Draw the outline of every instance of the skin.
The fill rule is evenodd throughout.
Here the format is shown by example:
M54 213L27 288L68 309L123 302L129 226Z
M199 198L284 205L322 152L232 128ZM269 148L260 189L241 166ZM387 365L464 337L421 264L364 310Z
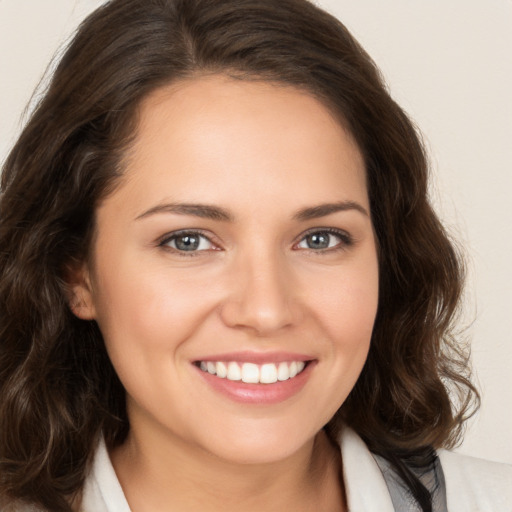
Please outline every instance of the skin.
M127 441L110 455L132 511L343 510L345 505L339 450L328 441L322 429L342 404L355 383L367 356L378 300L378 262L362 157L353 139L318 100L294 88L259 82L236 81L220 75L193 79L159 89L141 104L138 133L125 161L126 172L121 184L98 208L92 262L81 269L75 282L75 315L98 322L112 361L127 392L127 405L131 428ZM193 362L214 354L242 351L261 353L284 351L305 354L315 362L305 385L296 395L278 404L246 404L233 401L207 385ZM161 207L172 203L204 204L223 209L232 220L209 218ZM179 251L169 236L178 230L200 229L205 237L194 254ZM297 217L298 211L320 205L341 203L346 207L314 218ZM327 249L309 248L309 231L323 232L330 245ZM338 230L341 234L325 234L325 229Z

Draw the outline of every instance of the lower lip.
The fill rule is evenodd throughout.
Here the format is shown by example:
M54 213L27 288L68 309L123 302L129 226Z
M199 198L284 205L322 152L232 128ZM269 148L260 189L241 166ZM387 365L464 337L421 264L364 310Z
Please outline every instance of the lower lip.
M207 384L220 393L234 401L247 404L258 404L267 405L276 404L289 399L300 392L309 378L316 361L311 361L306 366L302 372L293 378L284 381L280 381L270 384L248 384L241 381L232 381L225 378L220 378L202 370L195 366L196 369Z

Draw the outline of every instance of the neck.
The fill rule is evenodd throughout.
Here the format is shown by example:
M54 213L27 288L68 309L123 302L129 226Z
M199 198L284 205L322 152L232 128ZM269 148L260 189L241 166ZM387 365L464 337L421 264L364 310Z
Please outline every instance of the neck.
M323 431L286 459L264 464L238 464L220 459L213 455L174 439L143 436L138 436L134 425L125 443L111 453L112 462L131 508L133 512L201 511L206 512L222 511L227 512L243 510L249 512L264 510L268 512L291 510L298 512L310 510L337 511L344 510L344 495L341 474L341 460L338 448L331 443Z

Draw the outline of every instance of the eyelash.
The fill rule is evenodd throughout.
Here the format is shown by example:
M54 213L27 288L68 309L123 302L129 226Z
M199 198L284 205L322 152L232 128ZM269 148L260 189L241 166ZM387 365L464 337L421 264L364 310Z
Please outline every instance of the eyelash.
M341 241L333 247L321 249L303 248L311 253L322 254L344 250L353 245L354 241L351 235L345 231L333 228L314 228L302 234L300 240L293 245L295 247L302 242L309 236L316 234L320 235L325 234L336 236ZM158 247L162 248L184 257L195 257L199 256L204 252L208 250L219 250L217 249L207 249L188 251L178 249L167 245L181 237L190 236L199 237L205 239L211 244L215 246L215 244L205 232L197 229L192 229L188 230L182 230L165 235L158 243Z
M309 248L310 249L305 249L312 253L318 254L322 254L340 251L345 250L354 244L354 240L352 236L348 233L346 231L334 228L314 228L301 235L299 242L300 243L304 240L309 236L316 234L326 234L335 236L339 238L340 242L333 247L322 249L317 250Z
M165 250L169 251L184 257L196 257L201 255L205 250L186 251L171 247L168 244L182 237L189 236L193 236L205 239L211 244L215 246L214 242L213 242L209 236L202 231L197 229L191 229L187 230L182 230L165 235L163 239L158 243L158 246Z

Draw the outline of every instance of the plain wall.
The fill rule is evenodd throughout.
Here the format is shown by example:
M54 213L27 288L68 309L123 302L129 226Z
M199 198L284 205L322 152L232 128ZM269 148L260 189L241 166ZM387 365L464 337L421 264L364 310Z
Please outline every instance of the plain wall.
M358 39L381 68L393 96L409 113L423 132L431 156L434 179L432 189L433 201L450 231L466 248L469 275L465 314L466 334L472 338L474 366L483 401L481 410L470 423L461 452L512 464L512 444L509 439L512 428L512 200L512 57L512 0L506 0L387 0L323 0L318 3L339 17ZM61 48L81 19L103 1L95 0L0 0L0 161L4 160L20 129L24 109L55 51Z

